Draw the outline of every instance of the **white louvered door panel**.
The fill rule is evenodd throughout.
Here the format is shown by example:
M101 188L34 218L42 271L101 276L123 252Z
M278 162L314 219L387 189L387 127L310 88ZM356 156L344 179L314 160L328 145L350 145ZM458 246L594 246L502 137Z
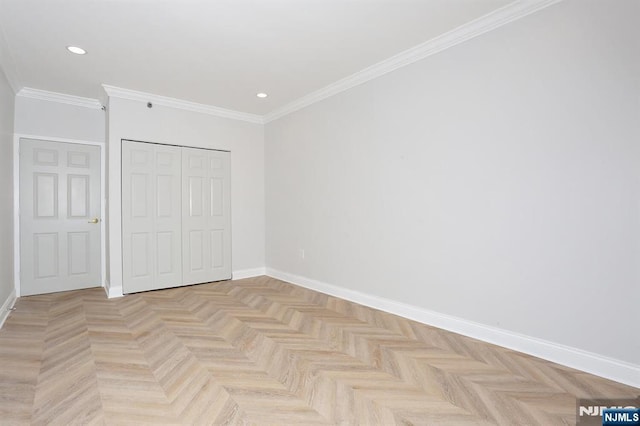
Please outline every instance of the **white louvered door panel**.
M230 194L230 153L192 148L182 148L182 200L183 284L191 284L231 279L231 227Z
M122 141L122 215L123 249L123 293L130 293L178 286L182 285L181 220L181 147L128 141Z

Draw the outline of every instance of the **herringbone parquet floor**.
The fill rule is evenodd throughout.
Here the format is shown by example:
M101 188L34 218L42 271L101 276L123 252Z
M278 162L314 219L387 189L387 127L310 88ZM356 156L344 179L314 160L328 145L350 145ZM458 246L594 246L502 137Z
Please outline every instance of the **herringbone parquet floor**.
M459 424L550 425L575 423L575 397L637 397L639 390L535 358L421 324L266 277L262 277L130 295L119 299L107 300L101 288L21 298L0 333L0 424L234 424L307 425L322 424L367 425L418 424Z

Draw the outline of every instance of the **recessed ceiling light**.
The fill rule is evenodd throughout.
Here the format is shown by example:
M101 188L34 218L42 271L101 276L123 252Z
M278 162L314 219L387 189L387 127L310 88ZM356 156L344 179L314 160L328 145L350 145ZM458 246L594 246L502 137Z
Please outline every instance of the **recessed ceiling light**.
M75 46L68 46L66 47L69 52L80 55L83 55L87 53L85 50L79 47Z
M259 93L258 92L256 96L260 98L266 98L268 95L266 93L262 92Z

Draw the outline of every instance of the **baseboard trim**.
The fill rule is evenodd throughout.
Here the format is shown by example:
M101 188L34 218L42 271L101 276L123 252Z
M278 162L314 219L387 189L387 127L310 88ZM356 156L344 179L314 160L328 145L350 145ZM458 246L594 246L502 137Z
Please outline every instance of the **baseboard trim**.
M266 275L266 268L263 267L259 268L248 269L233 271L232 274L232 279L235 280L260 276ZM120 286L111 286L109 282L106 282L104 288L106 294L109 299L113 298L124 297L123 288Z
M106 282L104 288L106 294L108 299L116 298L124 296L123 292L123 288L120 286L111 286L109 282Z
M624 384L640 388L640 366L579 349L467 320L384 298L367 294L270 268L266 268L266 275L307 288L407 318L425 324L433 326L550 361Z
M0 308L0 329L1 329L5 321L9 315L11 311L11 309L14 305L17 299L15 289L13 289L5 301Z
M266 275L266 267L262 267L258 268L247 269L234 271L232 273L232 280L236 280L254 277L259 276Z

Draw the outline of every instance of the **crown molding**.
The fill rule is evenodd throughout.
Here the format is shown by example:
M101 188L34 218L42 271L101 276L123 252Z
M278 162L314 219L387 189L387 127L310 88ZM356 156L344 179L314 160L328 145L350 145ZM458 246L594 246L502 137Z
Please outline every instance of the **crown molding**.
M201 113L226 118L260 124L264 123L263 117L259 115L241 112L189 101L131 90L103 84L102 86L109 97L112 97L136 101L149 102L168 107Z
M428 41L400 53L293 101L262 116L184 100L121 88L104 84L102 85L107 96L142 102L152 102L159 105L258 124L264 124L282 117L315 103L435 54L557 3L563 0L518 0ZM32 98L91 108L102 108L101 102L96 99L86 98L29 88L22 88L14 77L10 53L0 29L0 58L6 77L17 96Z
M60 103L92 109L102 109L102 104L96 99L82 97L36 89L24 87L17 94L16 96Z
M265 115L264 120L265 124L310 105L408 65L471 39L559 2L563 0L518 0L503 7L421 44L411 48L318 90L310 93Z

